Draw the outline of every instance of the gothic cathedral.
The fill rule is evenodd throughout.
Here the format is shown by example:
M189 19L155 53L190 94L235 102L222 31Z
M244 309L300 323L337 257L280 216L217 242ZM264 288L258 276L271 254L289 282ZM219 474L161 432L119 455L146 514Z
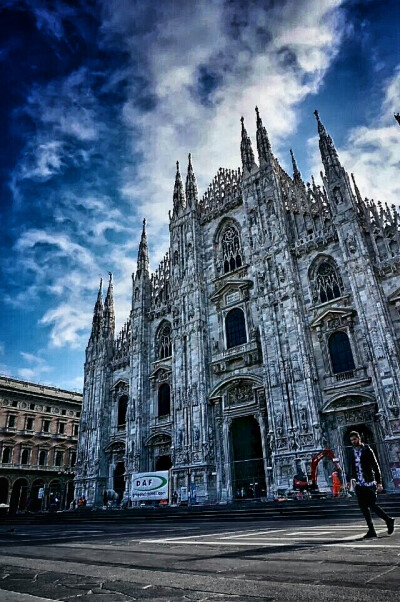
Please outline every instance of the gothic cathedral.
M332 139L316 114L323 167L322 185L304 183L292 153L293 175L289 176L274 158L266 129L256 108L258 165L242 118L241 147L242 170L220 169L200 200L190 154L185 187L177 164L170 224L170 248L155 272L150 274L145 220L139 246L136 274L132 275L132 307L129 318L116 338L111 274L104 303L101 285L94 311L92 330L86 351L83 404L75 479L76 496L85 495L89 505L101 505L105 489L115 489L122 500L130 497L132 477L136 472L170 470L173 491L195 488L197 501L216 502L252 497L268 497L277 490L291 488L294 474L309 473L312 457L326 446L333 450L345 472L349 431L357 429L376 452L383 470L384 485L388 491L400 488L400 233L398 212L393 208L362 198L356 184L342 167ZM329 486L328 470L320 466L318 485Z

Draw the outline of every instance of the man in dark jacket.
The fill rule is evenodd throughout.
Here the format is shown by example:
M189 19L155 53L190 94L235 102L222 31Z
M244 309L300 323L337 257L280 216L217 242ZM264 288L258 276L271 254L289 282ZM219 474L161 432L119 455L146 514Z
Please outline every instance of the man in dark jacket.
M367 445L362 443L360 434L356 431L352 431L349 436L353 449L353 454L348 473L349 477L356 482L355 490L360 508L364 516L368 526L368 531L363 539L376 538L377 536L371 515L371 509L381 518L386 522L388 532L389 536L393 533L395 520L387 515L381 507L376 504L377 498L377 492L381 492L383 489L381 482L381 472L375 455L371 448Z

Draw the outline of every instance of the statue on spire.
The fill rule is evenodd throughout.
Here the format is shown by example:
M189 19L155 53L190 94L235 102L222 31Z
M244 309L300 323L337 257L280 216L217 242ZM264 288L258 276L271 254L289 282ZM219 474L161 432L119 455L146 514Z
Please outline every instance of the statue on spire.
M139 245L138 252L137 267L136 278L140 278L143 272L149 273L149 259L147 238L146 229L146 220L144 217L143 222L141 238Z
M109 281L107 293L104 305L103 326L103 335L107 338L114 338L115 330L115 315L114 311L113 290L113 277L111 272L109 272Z
M326 175L328 178L330 171L333 169L337 174L341 168L342 169L337 152L332 139L330 135L327 133L325 128L320 119L319 114L315 109L314 114L317 120L319 137L319 146L322 160L325 170Z
M103 315L103 291L102 286L103 282L101 277L100 282L99 289L96 302L94 307L94 311L92 323L92 329L90 339L92 341L98 338L100 334L102 325Z
M188 167L186 181L186 186L185 188L187 204L190 206L195 206L198 201L198 192L197 183L192 164L191 157L191 153L189 153L188 158Z
M241 135L241 155L243 168L243 172L248 172L249 174L256 165L252 148L251 141L248 135L244 125L244 119L242 116L241 119L242 128Z
M181 175L179 169L179 163L177 160L176 165L176 175L174 188L173 199L173 211L176 216L181 210L186 208L186 201Z
M266 129L263 125L259 112L257 105L255 109L257 117L256 121L257 127L257 132L256 136L258 153L260 165L266 164L270 162L272 157L272 152L270 143Z

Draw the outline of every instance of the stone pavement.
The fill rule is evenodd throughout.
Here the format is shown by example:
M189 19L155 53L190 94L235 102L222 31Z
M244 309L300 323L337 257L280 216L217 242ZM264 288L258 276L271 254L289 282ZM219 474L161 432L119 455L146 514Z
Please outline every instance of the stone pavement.
M361 540L366 528L362 521L326 521L304 520L296 522L260 522L204 523L191 520L184 524L154 522L144 525L98 523L77 529L76 525L23 526L8 534L3 527L0 533L0 602L49 600L95 602L160 601L238 601L261 600L289 602L309 600L359 602L395 602L400 586L400 532L389 537L383 524L377 522L379 538L373 541ZM23 598L23 593L38 597Z

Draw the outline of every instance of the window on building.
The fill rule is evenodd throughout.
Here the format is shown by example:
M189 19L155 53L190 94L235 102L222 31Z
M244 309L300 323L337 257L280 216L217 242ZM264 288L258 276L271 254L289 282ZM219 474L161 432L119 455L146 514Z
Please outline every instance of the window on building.
M43 432L44 432L48 433L50 430L50 421L48 420L44 420L43 423Z
M159 333L158 340L158 350L160 359L164 359L172 356L172 350L171 331L171 327L167 322L161 329Z
M170 414L170 387L168 383L162 383L158 390L158 416L165 416Z
M38 461L39 466L45 466L47 463L47 451L45 450L40 450L39 454Z
M222 247L223 261L224 273L230 272L238 268L243 265L239 233L234 226L230 226L225 229L222 238Z
M58 427L58 433L60 434L64 434L65 432L65 423L63 422L59 422Z
M30 457L30 449L24 449L22 450L21 459L21 464L26 465L30 464L29 463Z
M73 428L73 432L74 436L78 436L79 430L79 425L77 424L75 424Z
M35 405L36 404L32 403L30 405L30 410L35 410Z
M60 467L58 466L62 466L63 462L63 452L61 451L56 451L54 459L54 465Z
M71 467L74 467L76 463L76 452L72 452L70 458L70 463Z
M124 427L126 424L127 409L128 403L128 398L125 394L119 399L118 404L118 427Z
M16 416L12 415L11 414L8 418L8 427L10 428L14 428L16 424Z
M334 374L349 372L355 369L355 365L349 339L346 333L342 331L340 331L331 335L329 342L329 350L332 366L332 370Z
M228 349L247 342L245 319L244 314L242 310L238 308L233 308L227 315L225 321L226 335L227 347Z
M12 401L12 407L18 407L18 401L14 401L16 400Z
M321 304L331 300L342 296L343 292L343 284L340 276L336 268L331 264L327 262L323 262L318 267L315 278L315 297Z
M49 406L46 407L46 412L49 413L51 412L51 407Z
M61 413L64 417L66 414L66 409L62 409Z
M33 430L34 423L34 419L31 417L27 417L26 422L26 430Z
M10 447L5 447L3 448L2 457L2 463L5 464L11 463L12 459L12 448Z

